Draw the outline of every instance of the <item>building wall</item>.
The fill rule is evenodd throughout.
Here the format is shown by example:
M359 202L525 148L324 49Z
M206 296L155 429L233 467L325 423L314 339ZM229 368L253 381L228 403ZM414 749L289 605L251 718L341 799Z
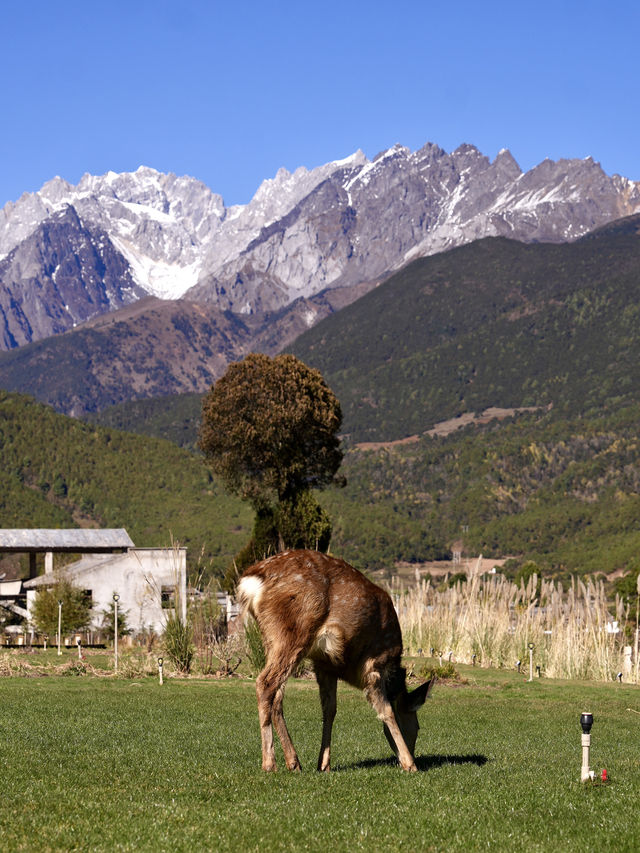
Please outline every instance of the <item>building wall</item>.
M164 629L166 618L171 611L162 607L162 588L178 589L178 603L181 617L186 620L186 549L141 549L135 548L122 555L117 555L103 571L98 565L93 571L85 572L73 582L85 589L91 589L95 613L106 610L112 602L114 591L120 595L118 606L120 611L127 611L127 625L135 633L146 627L152 627L160 634ZM99 617L93 620L99 622Z

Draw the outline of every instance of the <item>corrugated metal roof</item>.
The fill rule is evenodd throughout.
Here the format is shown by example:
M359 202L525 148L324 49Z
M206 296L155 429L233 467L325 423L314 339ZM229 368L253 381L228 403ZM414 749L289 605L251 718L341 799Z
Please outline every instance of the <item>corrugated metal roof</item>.
M0 529L0 551L37 551L48 552L46 551L94 552L124 549L135 547L133 542L124 528L118 529Z

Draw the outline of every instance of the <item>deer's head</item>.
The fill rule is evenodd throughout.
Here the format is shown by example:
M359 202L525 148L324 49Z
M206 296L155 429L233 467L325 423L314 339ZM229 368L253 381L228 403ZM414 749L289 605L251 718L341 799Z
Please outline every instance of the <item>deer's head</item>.
M411 692L406 691L406 685L392 703L395 716L404 740L412 756L415 756L415 747L419 726L417 711L424 703L429 694L434 682L433 678L422 684ZM397 756L397 748L385 723L383 731L393 751Z

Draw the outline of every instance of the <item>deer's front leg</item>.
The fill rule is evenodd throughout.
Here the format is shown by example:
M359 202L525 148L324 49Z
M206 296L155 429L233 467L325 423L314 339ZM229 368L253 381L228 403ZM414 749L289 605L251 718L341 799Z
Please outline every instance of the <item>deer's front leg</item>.
M326 772L330 771L330 751L332 728L336 713L337 703L336 699L337 685L337 677L318 668L315 673L319 688L323 719L322 739L317 770Z
M403 770L416 772L417 769L414 758L406 744L397 722L392 706L380 686L380 681L378 675L371 677L369 685L365 689L365 694L375 711L378 717L384 724L395 747L395 751Z

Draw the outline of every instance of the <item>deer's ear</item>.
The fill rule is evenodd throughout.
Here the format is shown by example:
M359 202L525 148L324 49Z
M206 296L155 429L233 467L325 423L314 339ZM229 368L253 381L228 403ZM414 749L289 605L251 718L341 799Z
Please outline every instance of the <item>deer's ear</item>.
M429 695L436 679L432 677L431 679L423 683L413 691L407 695L407 707L409 711L417 711L422 706Z

